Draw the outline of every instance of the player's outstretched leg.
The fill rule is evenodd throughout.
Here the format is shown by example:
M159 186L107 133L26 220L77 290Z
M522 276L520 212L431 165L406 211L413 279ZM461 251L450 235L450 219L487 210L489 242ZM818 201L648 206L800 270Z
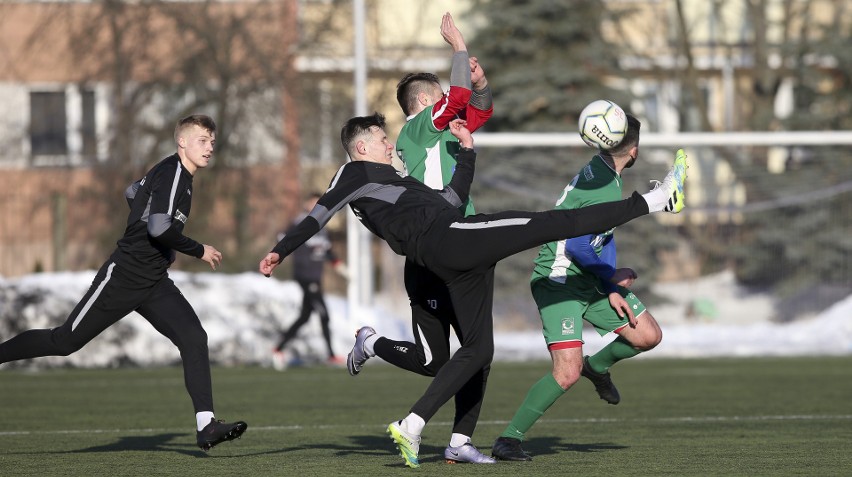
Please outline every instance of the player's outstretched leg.
M360 373L363 365L370 357L365 348L365 341L371 336L375 335L376 331L371 327L365 326L356 331L356 340L352 350L348 355L346 362L348 371L351 376L355 376Z
M581 374L593 383L597 392L602 400L604 400L610 404L617 405L620 401L620 396L618 391L611 379L610 372L603 373L599 373L593 370L589 364L589 356L584 356Z
M516 461L531 461L532 457L522 449L520 440L515 438L501 436L496 439L492 448L492 455L499 460Z
M411 468L419 468L419 462L418 456L421 439L419 435L415 435L408 432L402 427L403 421L395 421L389 424L387 429L387 433L396 445L400 454L404 460L406 465Z
M444 452L444 458L448 464L464 463L485 464L491 464L496 463L496 459L482 454L472 443L466 443L461 446L457 447L448 446Z
M197 431L197 444L202 450L207 451L218 444L227 441L240 438L247 428L247 423L240 421L229 423L211 418L211 422L205 426L202 430Z

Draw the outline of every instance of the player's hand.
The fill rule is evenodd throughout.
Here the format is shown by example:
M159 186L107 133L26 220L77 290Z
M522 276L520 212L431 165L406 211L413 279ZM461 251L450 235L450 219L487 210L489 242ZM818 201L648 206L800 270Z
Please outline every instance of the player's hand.
M280 262L280 258L279 254L274 252L270 252L260 261L259 268L260 273L269 278L276 267L277 267Z
M619 317L624 318L626 314L630 326L635 327L638 323L632 310L626 300L617 292L613 292L609 294L609 300L611 307L615 310Z
M470 57L469 61L471 73L471 80L473 89L478 91L484 89L488 84L484 71L479 63L477 57Z
M610 282L625 288L630 288L638 277L635 271L629 268L620 268L616 270L614 275L610 278Z
M350 276L348 268L344 262L338 260L333 264L333 268L340 276L346 280L350 280Z
M216 249L212 246L205 244L203 244L204 251L203 255L200 259L210 264L211 268L215 271L219 264L222 259L222 254Z
M452 135L459 139L459 142L462 147L473 148L473 140L471 131L466 127L467 121L462 119L455 119L449 123L449 129Z
M441 30L441 34L445 41L452 47L454 52L465 51L467 50L462 34L455 25L451 15L447 12L442 16Z

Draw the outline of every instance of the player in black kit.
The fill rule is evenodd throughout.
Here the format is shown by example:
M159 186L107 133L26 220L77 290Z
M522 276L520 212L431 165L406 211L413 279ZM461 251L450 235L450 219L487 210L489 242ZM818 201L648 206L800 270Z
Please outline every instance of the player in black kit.
M438 372L424 394L413 406L405 419L392 422L387 429L408 466L419 467L420 435L425 424L474 374L490 363L493 356L493 329L492 318L493 274L488 272L499 260L524 250L555 240L604 231L646 214L666 210L672 200L683 202L683 177L670 171L659 187L643 195L634 192L629 199L577 209L536 212L513 211L464 217L458 208L467 199L474 172L475 155L472 136L461 119L451 122L451 131L461 141L456 170L448 186L438 192L411 177L404 177L391 165L394 145L386 138L384 116L377 113L371 116L351 118L341 130L341 141L351 160L339 169L328 188L309 215L274 247L260 262L259 271L268 277L285 257L322 228L337 211L349 204L355 215L369 230L387 242L393 251L432 271L446 283L459 324L461 346ZM354 358L354 365L360 367L368 358L364 350Z
M179 120L174 135L178 148L177 153L164 159L150 170L144 178L128 187L125 194L131 209L123 237L117 243L117 248L97 273L90 288L73 310L64 324L53 329L34 329L21 333L0 345L0 363L45 356L67 356L77 351L107 328L133 311L137 312L178 347L183 362L185 383L196 413L197 445L206 451L219 443L240 437L248 426L243 422L226 423L214 419L212 389L206 333L193 309L169 277L167 271L177 251L204 260L215 270L223 255L212 246L196 242L182 233L190 212L193 176L196 171L207 166L213 154L216 126L208 116L196 115Z

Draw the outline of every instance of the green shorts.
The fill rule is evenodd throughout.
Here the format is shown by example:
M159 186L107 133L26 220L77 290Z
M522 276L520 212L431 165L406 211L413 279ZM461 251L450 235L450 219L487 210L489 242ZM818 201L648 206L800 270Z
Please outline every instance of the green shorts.
M582 345L582 323L584 319L592 325L601 336L618 330L628 324L627 317L619 317L617 313L611 306L607 295L596 289L579 289L547 279L539 279L531 283L532 295L538 307L543 327L543 335L549 348L563 348L576 347ZM646 310L642 302L626 288L618 287L620 293L625 299L637 317Z

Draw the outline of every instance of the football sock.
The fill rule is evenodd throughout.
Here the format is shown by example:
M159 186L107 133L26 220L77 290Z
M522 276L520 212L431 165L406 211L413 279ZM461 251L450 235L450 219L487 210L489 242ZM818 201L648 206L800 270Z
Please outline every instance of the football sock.
M663 211L669 200L669 194L661 187L660 187L641 195L648 204L649 213L659 212Z
M452 447L459 447L463 445L471 442L471 438L463 434L453 433L449 445Z
M196 413L197 429L200 432L205 426L209 424L214 417L214 413L209 411L204 411Z
M411 412L402 422L402 427L408 432L419 436L426 424L424 419L418 415Z
M364 344L364 349L368 357L375 357L376 355L374 348L375 342L381 337L377 334L375 334L365 339Z
M516 412L510 423L501 435L501 437L507 437L522 440L524 440L525 434L552 404L566 392L557 382L552 374L548 373L531 387L526 396L523 402Z
M589 357L589 365L593 371L600 373L606 373L612 365L621 360L633 357L641 353L641 351L635 348L624 338L620 336L607 345L594 355Z

